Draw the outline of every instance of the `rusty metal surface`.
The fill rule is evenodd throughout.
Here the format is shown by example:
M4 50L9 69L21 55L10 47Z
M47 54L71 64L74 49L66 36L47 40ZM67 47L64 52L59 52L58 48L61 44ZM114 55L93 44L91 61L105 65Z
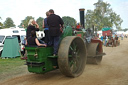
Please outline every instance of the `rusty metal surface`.
M102 60L102 56L105 55L106 54L98 52L99 50L99 44L97 43L91 43L87 45L87 63L92 64L100 64ZM103 55L102 55L102 54L103 54Z
M96 50L98 45L98 43L90 43L88 44L87 45L87 56L92 56L93 58L96 54Z

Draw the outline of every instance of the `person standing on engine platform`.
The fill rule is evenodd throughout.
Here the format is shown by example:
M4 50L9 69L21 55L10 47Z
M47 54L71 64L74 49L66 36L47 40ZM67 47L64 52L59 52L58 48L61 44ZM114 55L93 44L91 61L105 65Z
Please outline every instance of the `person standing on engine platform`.
M49 27L50 41L52 44L54 48L53 56L57 55L58 51L59 44L60 38L61 33L60 28L64 28L63 27L64 22L63 21L60 17L60 16L54 14L54 10L50 9L49 12L50 15L47 19L47 23Z
M45 43L47 43L48 46L49 44L50 39L49 32L49 27L47 23L47 19L49 16L49 12L46 12L46 16L47 16L43 21L43 25L45 36L45 41L44 39Z

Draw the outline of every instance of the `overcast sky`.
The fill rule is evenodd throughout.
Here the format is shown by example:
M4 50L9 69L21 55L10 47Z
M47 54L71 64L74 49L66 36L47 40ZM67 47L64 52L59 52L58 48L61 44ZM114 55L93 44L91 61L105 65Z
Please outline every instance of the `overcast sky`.
M65 16L69 16L74 18L78 21L77 22L81 21L79 19L79 8L85 8L85 12L86 14L86 10L91 9L93 10L94 9L94 5L92 5L98 1L99 0L0 0L0 16L2 19L0 22L4 22L5 21L7 17L11 17L16 25L18 26L21 22L21 20L24 20L26 16L33 16L36 20L38 17L42 17L44 18L46 17L45 14L49 9L54 9L55 13L56 14L61 16L61 17ZM107 2L111 4L111 8L119 15L120 15L123 20L122 26L123 30L124 28L128 28L128 17L127 19L128 13L128 0L104 0L102 1Z

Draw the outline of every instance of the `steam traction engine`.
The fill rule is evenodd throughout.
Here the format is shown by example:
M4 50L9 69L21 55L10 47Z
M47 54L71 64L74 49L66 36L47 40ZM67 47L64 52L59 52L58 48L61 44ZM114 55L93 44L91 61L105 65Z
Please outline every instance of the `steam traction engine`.
M82 74L84 70L86 63L89 63L100 64L101 60L102 60L102 56L104 55L102 47L102 45L101 41L93 37L93 33L89 35L90 31L89 29L86 33L82 31L80 31L72 32L72 28L69 26L68 26L63 30L63 34L61 35L61 39L59 47L58 56L52 56L53 51L53 47L32 47L26 46L25 48L27 51L27 57L28 57L26 61L28 67L28 71L30 72L37 73L45 73L59 68L62 73L63 74L70 77L76 77ZM82 26L84 27L84 9L80 9L80 21Z

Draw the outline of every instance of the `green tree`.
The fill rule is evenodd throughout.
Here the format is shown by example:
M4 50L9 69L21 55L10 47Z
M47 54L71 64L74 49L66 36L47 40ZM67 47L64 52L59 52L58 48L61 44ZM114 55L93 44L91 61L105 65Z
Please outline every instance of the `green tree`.
M9 16L7 19L6 17L6 19L3 26L5 27L3 28L15 27L15 25L13 21Z
M62 16L63 23L64 21L64 26L76 26L76 20L73 18L68 16L64 16L63 18Z
M43 23L43 19L44 18L40 17L36 20L37 24L38 22L39 28L42 32L43 29L43 25L42 27Z
M31 16L27 16L24 20L23 19L18 27L22 27L23 24L25 29L26 28L27 28L29 20L32 19L33 19L35 18Z
M87 10L86 17L85 15L86 22L85 26L87 27L91 27L93 25L99 29L97 30L100 30L105 27L110 27L111 28L115 26L117 29L121 29L121 24L123 21L119 15L118 15L114 12L113 12L112 8L110 8L111 5L109 3L105 2L102 1L104 0L98 0L98 2L94 4L95 8L94 10Z
M85 17L86 21L85 28L93 27L91 26L96 23L93 22L95 22L94 19L95 19L94 14L95 13L91 10L87 10L86 16Z
M124 32L128 31L128 28L126 28L121 30L125 31Z
M3 27L3 25L0 21L0 29L4 28Z
M0 29L2 29L3 25L1 21L0 24ZM1 16L0 19L2 19Z

